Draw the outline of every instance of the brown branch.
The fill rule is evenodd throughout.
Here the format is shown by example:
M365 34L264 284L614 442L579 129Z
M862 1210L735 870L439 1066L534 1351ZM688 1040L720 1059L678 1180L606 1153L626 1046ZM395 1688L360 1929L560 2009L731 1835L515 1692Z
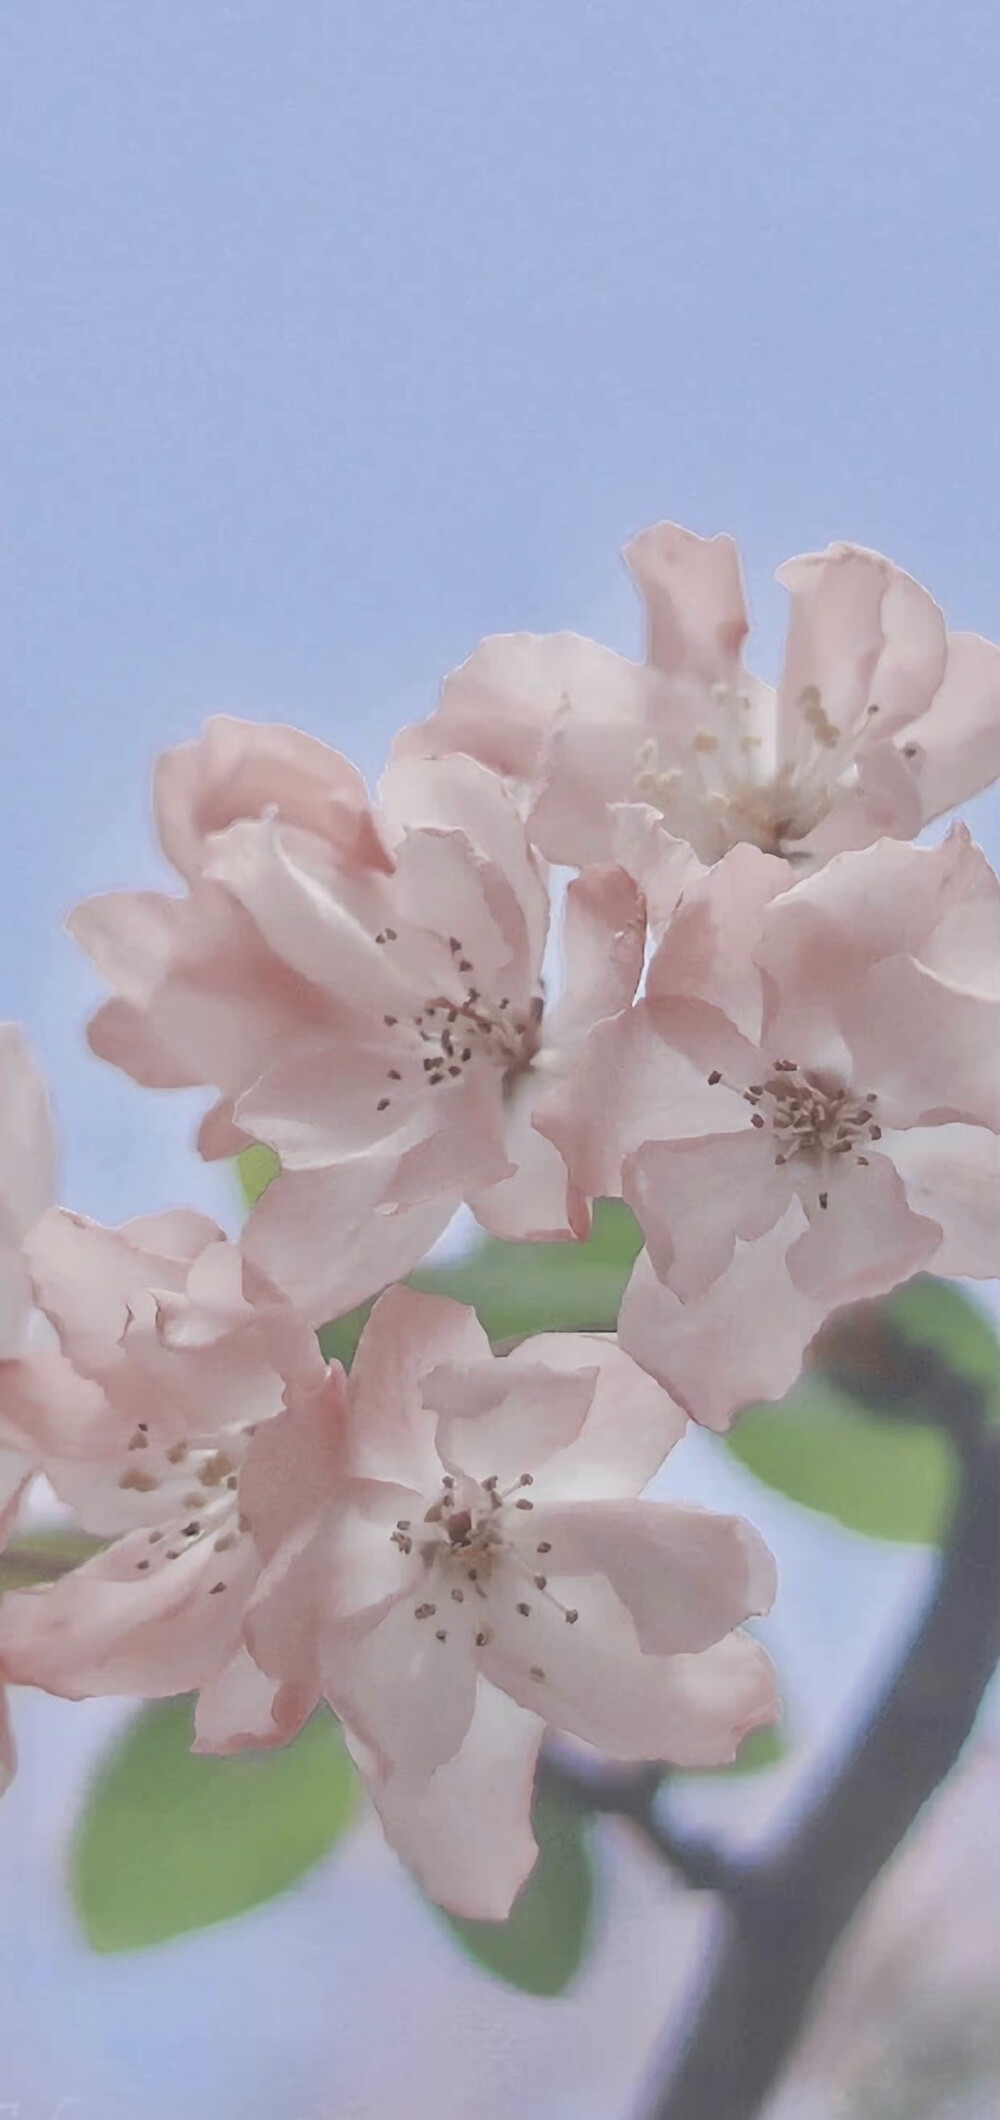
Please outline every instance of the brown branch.
M1000 1653L1000 1430L984 1428L977 1387L949 1376L947 1398L938 1405L938 1421L951 1435L960 1468L959 1496L935 1585L917 1630L856 1748L777 1855L749 1867L741 1891L725 1900L721 1941L690 2033L645 2108L645 2120L754 2120L789 2060L826 1962L861 1901L961 1751Z
M711 1890L736 1898L744 1888L746 1873L742 1865L704 1838L683 1834L656 1813L655 1804L666 1774L660 1765L620 1771L606 1768L592 1770L569 1762L548 1752L543 1755L539 1771L538 1789L586 1811L620 1817L633 1826L659 1858L692 1889Z

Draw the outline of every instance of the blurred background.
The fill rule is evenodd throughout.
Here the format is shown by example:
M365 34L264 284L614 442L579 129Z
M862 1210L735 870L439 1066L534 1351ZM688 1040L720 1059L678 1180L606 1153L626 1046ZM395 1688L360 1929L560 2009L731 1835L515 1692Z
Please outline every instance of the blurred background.
M368 2L239 0L42 0L7 14L2 33L2 693L0 1014L23 1019L49 1073L64 1143L63 1199L106 1221L186 1198L238 1225L233 1175L199 1165L190 1148L197 1098L145 1095L88 1056L81 1030L97 984L60 929L71 903L94 889L160 879L147 819L150 762L214 710L298 722L377 770L395 727L430 710L441 677L489 630L572 626L637 651L638 612L616 554L624 537L663 516L741 540L758 623L757 667L773 675L783 616L772 570L788 554L844 537L882 548L928 584L955 626L997 632L998 479L996 170L1000 21L984 0L945 10L931 0L605 0ZM382 2120L391 2113L445 2120L624 2120L696 1969L714 1913L650 1871L621 1828L601 1834L598 1921L585 1970L557 2001L527 1997L486 1978L423 1905L367 1823L285 1897L237 1922L133 1956L95 1956L82 1939L64 1885L64 1851L89 1771L129 1710L20 1699L21 1777L0 1811L0 2111L36 2120ZM773 2120L984 2120L997 2109L997 2056L987 2031L997 1940L994 1750L987 1730L879 1890ZM769 1637L788 1686L790 1753L765 1773L679 1789L678 1806L733 1839L763 1834L879 1680L932 1564L905 1511L891 1544L797 1506L699 1436L678 1452L674 1487L752 1515L777 1551L784 1587ZM998 857L996 814L976 804L975 829Z

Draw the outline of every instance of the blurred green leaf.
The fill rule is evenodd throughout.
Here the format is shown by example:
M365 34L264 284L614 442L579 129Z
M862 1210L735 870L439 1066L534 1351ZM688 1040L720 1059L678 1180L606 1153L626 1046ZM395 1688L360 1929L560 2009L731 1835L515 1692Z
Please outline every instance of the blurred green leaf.
M145 1947L239 1914L282 1891L313 1867L341 1838L354 1814L358 1785L337 1724L327 1713L318 1714L290 1746L227 1758L193 1756L189 1750L193 1732L193 1705L184 1698L152 1703L141 1710L92 1783L78 1825L71 1859L72 1891L90 1945L99 1952L121 1952Z
M732 1452L755 1474L794 1499L829 1514L847 1526L884 1539L939 1543L950 1517L958 1474L948 1438L949 1410L940 1367L983 1386L987 1414L1000 1419L1000 1345L988 1314L954 1284L920 1275L878 1303L868 1302L836 1314L815 1345L812 1366L780 1404L754 1407L740 1417L727 1441ZM934 1417L937 1393L942 1396L940 1426Z
M788 1755L789 1747L787 1738L781 1723L759 1727L751 1731L744 1740L734 1761L722 1766L698 1770L699 1775L710 1774L713 1778L739 1776L756 1773L780 1764Z
M938 1543L948 1519L956 1484L955 1466L944 1434L929 1425L891 1423L870 1413L819 1376L806 1374L781 1403L754 1406L741 1415L726 1440L730 1450L752 1473L792 1499L827 1514L848 1527L881 1539Z
M551 1998L565 1992L584 1960L592 1935L594 1884L586 1824L580 1813L545 1795L537 1800L534 1824L540 1852L536 1867L506 1921L499 1923L472 1921L445 1913L443 1917L466 1951L490 1974L525 1993Z
M488 1237L467 1256L446 1264L421 1268L408 1278L412 1287L444 1295L475 1307L491 1339L500 1342L544 1331L615 1330L621 1297L643 1240L630 1210L621 1201L603 1200L596 1203L592 1235L585 1242L543 1243L507 1243ZM366 1305L324 1327L319 1338L325 1357L350 1361L371 1305Z
M987 1310L954 1284L928 1276L918 1276L897 1290L885 1303L888 1318L912 1345L929 1348L960 1375L983 1384L988 1417L1000 1421L1000 1341Z
M240 1153L236 1160L239 1180L246 1206L252 1209L280 1170L279 1158L271 1148L262 1143L253 1143Z
M14 1538L0 1555L0 1591L26 1588L56 1580L101 1550L102 1541L74 1528L41 1528Z

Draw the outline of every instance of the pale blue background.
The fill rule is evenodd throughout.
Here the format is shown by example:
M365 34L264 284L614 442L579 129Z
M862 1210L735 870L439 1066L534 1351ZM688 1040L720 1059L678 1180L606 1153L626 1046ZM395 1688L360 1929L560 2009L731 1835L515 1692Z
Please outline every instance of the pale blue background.
M22 1016L46 1059L66 1141L65 1197L109 1219L181 1196L230 1205L226 1181L190 1158L191 1101L145 1097L86 1056L79 1029L97 986L58 926L84 892L158 875L145 821L149 762L214 707L298 719L376 767L394 726L430 707L440 678L488 629L572 625L636 646L636 612L615 555L622 538L661 515L741 537L772 667L781 609L769 575L786 554L844 536L882 547L928 582L956 624L994 630L998 516L996 132L1000 27L991 0L683 0L285 0L35 0L5 10L1 43L3 540L0 1014ZM386 2110L419 2112L430 2083L414 2025L432 2007L473 2024L474 1992L402 1886L320 1878L273 1916L145 1961L87 1963L75 1953L58 1879L59 1849L79 1773L70 1746L99 1743L102 1717L36 1704L22 1781L1 1817L15 2001L0 2029L0 2092L37 2120L72 2093L80 2120L378 2120ZM914 1556L885 1567L831 1530L809 1547L823 1563L817 1589L791 1511L757 1510L785 1565L785 1646L805 1709L823 1719L850 1686L854 1630L874 1648L871 1614L913 1582ZM489 2002L485 2054L503 2120L538 2110L537 2005ZM576 2078L561 2075L567 2119L613 2120L583 2037L590 2004L573 2030ZM398 1985L376 2010L377 2081L345 2031L381 1966ZM448 2104L446 2068L434 2120L468 2120L460 2088ZM818 1638L828 1690L807 1683Z

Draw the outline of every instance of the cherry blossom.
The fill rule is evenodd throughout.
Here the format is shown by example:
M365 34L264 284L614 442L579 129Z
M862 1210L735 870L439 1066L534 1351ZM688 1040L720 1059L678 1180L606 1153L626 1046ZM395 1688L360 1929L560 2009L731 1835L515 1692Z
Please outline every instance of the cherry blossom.
M205 1154L230 1153L249 1137L270 1143L283 1172L258 1206L246 1237L247 1254L316 1321L345 1309L417 1262L464 1199L496 1235L550 1238L587 1234L590 1204L567 1184L566 1166L535 1120L560 1094L589 1028L631 1001L642 965L645 931L642 896L621 866L608 862L576 878L566 899L561 990L549 1002L543 968L549 937L549 898L544 871L528 843L516 803L497 776L470 759L400 761L385 777L377 816L332 799L339 832L320 832L320 801L257 746L242 768L229 724L223 794L193 802L190 786L217 783L188 751L160 768L160 809L165 842L186 865L188 898L122 893L91 901L74 915L73 927L119 992L91 1026L94 1047L144 1082L212 1081L222 1095L201 1136ZM329 754L323 786L352 770ZM276 799L259 814L272 769Z
M737 546L728 535L704 538L665 522L634 538L624 554L646 604L649 659L643 667L576 635L490 637L446 682L440 705L424 724L404 731L396 746L401 755L468 752L518 783L528 795L531 835L551 859L576 863L607 859L615 844L617 805L638 801L659 811L669 831L710 863L741 841L807 866L885 835L908 838L1000 775L1000 651L973 634L947 634L939 608L917 583L881 555L845 543L789 561L777 571L792 600L784 667L777 689L746 671L741 657L749 625Z
M33 1301L23 1257L24 1238L51 1202L54 1190L56 1151L54 1132L45 1085L18 1024L0 1023L0 1552L16 1526L21 1498L36 1471L35 1453L20 1418L29 1381L39 1372L57 1366L59 1358L33 1348ZM0 1794L7 1786L16 1768L16 1751L3 1685L0 1678Z
M595 1193L623 1192L644 1227L648 1250L622 1306L621 1340L698 1418L721 1426L741 1402L782 1392L796 1375L803 1350L826 1314L839 1304L889 1289L919 1270L984 1277L1000 1273L1000 885L962 826L940 846L921 850L891 840L839 858L795 884L786 864L749 846L736 848L687 893L652 962L645 997L631 1012L594 1030L552 1131L580 1188Z
M318 1400L267 1425L255 1436L246 1464L241 1501L267 1566L248 1610L248 1642L272 1679L306 1695L321 1691L344 1718L388 1836L434 1897L464 1914L502 1919L535 1859L529 1819L534 1762L546 1723L626 1760L663 1759L691 1767L731 1759L745 1731L777 1714L774 1674L762 1649L735 1628L771 1605L774 1564L756 1533L741 1520L636 1499L686 1425L676 1405L609 1340L546 1334L497 1360L473 1312L454 1302L394 1288L376 1303L344 1392L344 1460L328 1457L329 1489L324 1493L314 1437L325 1416Z
M57 1329L64 1354L58 1368L28 1374L17 1409L37 1463L85 1528L112 1542L54 1585L8 1593L0 1610L0 1659L11 1678L72 1697L103 1693L160 1695L198 1689L197 1741L220 1750L284 1740L302 1717L254 1665L242 1639L243 1608L260 1569L240 1508L239 1472L256 1427L278 1413L287 1399L323 1394L326 1372L313 1335L274 1293L258 1286L255 1305L244 1296L242 1258L213 1222L190 1211L163 1213L111 1231L54 1209L37 1224L25 1247L38 1301Z

